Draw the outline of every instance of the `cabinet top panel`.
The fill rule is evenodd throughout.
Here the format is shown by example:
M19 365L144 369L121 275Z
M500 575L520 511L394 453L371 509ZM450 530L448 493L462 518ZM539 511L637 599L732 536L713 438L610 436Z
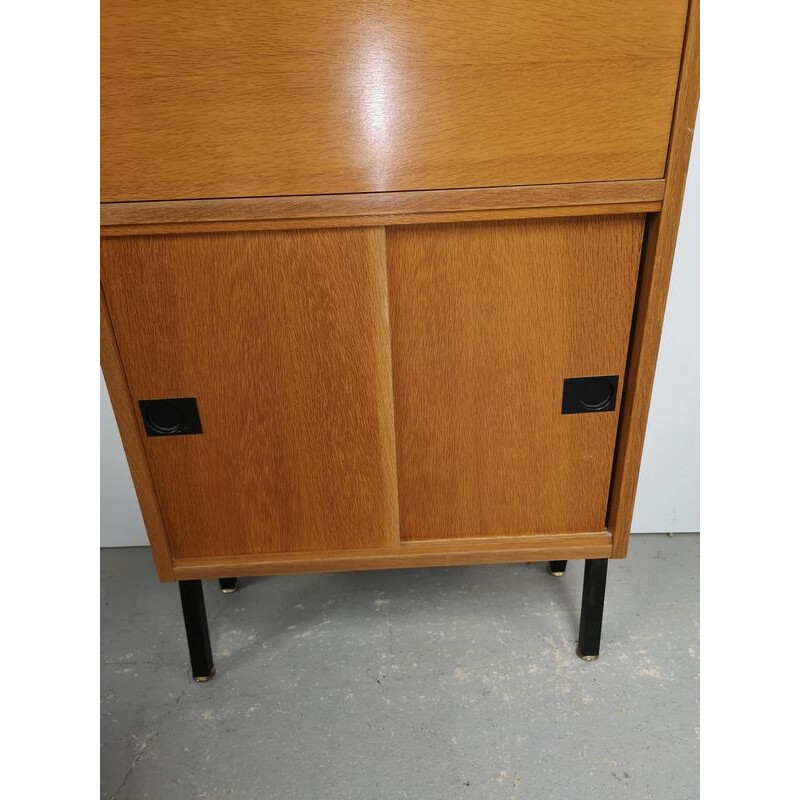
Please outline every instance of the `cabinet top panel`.
M524 0L419 2L414 0L213 0L104 0L101 7L101 200L105 202L373 192L662 178L663 174L685 25L687 0Z

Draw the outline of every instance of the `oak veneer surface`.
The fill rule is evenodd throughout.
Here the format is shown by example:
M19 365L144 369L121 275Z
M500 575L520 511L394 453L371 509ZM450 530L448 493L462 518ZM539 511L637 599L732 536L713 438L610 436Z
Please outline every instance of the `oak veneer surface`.
M591 206L604 207L654 201L658 210L663 194L663 180L646 180L466 189L299 196L140 202L104 203L100 207L101 226L120 225L272 221L289 228L293 222L313 220L319 227L325 227L325 220L344 219L346 225L354 218L469 212L503 212L516 210L530 212L543 208L561 208L566 215L572 207Z
M411 227L387 230L387 248L401 541L413 540L603 530L619 410L613 412L561 415L561 403L564 378L618 374L622 388L644 219L644 215Z
M435 2L344 0L232 0L222 3L205 0L104 0L101 9L101 200L128 201L345 193L663 178L688 0L527 0Z
M397 510L384 236L382 228L349 230L118 238L101 241L101 277L133 400L196 396L203 427L202 435L146 437L144 442L174 558L379 547L397 542Z

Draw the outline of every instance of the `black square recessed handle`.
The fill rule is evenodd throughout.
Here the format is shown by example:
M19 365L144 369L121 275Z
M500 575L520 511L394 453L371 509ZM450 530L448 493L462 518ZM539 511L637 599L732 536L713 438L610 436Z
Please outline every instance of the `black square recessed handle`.
M564 380L562 404L562 414L609 412L615 410L619 375L568 378Z
M141 400L139 404L147 436L170 436L202 433L202 429L197 406L196 398L176 398Z

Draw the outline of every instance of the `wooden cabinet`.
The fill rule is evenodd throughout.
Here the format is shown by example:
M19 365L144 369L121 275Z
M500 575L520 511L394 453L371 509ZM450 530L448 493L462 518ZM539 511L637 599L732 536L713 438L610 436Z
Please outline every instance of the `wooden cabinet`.
M161 579L182 581L185 608L197 607L199 578L306 571L587 558L587 592L596 599L605 559L625 555L697 98L697 7L685 1L449 3L273 2L139 2L107 0L102 13L101 309L103 366ZM585 656L599 644L599 626L588 620L580 645ZM179 422L154 428L154 412Z

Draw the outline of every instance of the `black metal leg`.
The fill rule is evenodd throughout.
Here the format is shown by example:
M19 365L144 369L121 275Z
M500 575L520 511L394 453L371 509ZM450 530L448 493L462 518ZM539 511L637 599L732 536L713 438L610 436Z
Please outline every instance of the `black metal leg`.
M586 559L585 565L578 645L578 655L585 660L594 660L598 657L600 644L608 559Z
M202 682L210 680L214 673L214 669L202 584L201 580L181 580L179 586L191 662L192 674L195 681Z
M238 578L220 578L219 581L220 586L223 593L232 593L236 591L238 587Z
M566 569L567 563L566 559L562 561L549 561L549 573L554 576L564 576Z

